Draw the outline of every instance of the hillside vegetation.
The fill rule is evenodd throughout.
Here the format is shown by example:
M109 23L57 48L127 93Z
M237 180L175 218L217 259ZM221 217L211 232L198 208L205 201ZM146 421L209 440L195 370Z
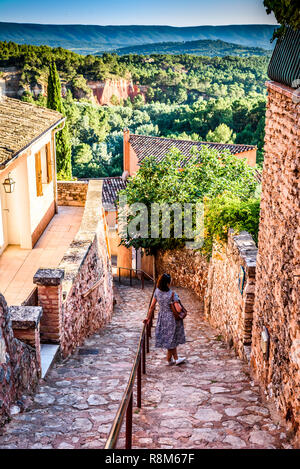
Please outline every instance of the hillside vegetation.
M257 47L249 47L223 41L219 40L198 40L196 41L172 42L165 42L150 44L146 44L119 48L114 51L119 55L134 54L144 55L157 54L188 54L208 56L245 56L256 55L260 56L265 55L270 55L272 51Z
M240 25L218 26L175 27L167 26L145 26L141 25L123 26L69 25L53 25L12 23L0 22L0 41L11 41L23 44L46 45L53 47L61 47L88 54L100 51L107 51L118 48L128 46L162 42L191 41L202 39L207 40L220 40L252 47L259 47L271 49L270 39L276 26L268 25Z
M150 55L120 55L104 53L101 57L79 55L73 52L59 48L52 49L47 46L31 46L4 42L0 44L0 68L15 67L21 71L21 85L26 91L21 98L46 107L46 96L33 97L31 90L36 83L46 84L51 60L55 61L59 75L66 85L68 90L67 96L63 101L64 109L69 121L72 149L73 175L79 177L97 177L122 174L122 143L124 127L128 127L131 132L146 135L228 143L238 143L258 145L259 162L263 157L264 122L265 110L265 88L266 72L269 59L267 56L233 57L208 57L183 54L179 55L162 54ZM103 107L93 104L87 80L97 80L101 81L111 78L127 77L143 87L145 100L140 94L133 99L119 100L115 95L110 107ZM85 98L77 100L78 89Z

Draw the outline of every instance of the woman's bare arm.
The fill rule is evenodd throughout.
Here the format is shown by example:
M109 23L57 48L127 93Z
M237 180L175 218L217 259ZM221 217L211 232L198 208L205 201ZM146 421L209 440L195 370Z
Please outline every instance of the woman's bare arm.
M153 313L157 302L156 298L153 298L151 304L149 308L148 315L146 319L148 321L149 321Z

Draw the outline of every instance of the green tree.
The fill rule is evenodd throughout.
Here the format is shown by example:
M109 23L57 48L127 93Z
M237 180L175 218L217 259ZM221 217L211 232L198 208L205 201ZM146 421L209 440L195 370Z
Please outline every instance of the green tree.
M208 142L229 143L233 143L234 139L234 135L232 130L225 124L221 124L213 131L210 130L207 134L206 139Z
M71 145L68 127L68 123L66 121L64 128L56 134L56 151L57 173L58 179L65 179L67 180L72 178L71 153ZM61 97L61 85L55 62L51 61L49 69L47 107L57 111L64 115L64 110Z
M174 149L159 163L152 157L145 158L137 174L129 179L126 189L119 194L126 196L129 209L129 213L125 213L122 208L120 218L125 214L129 223L134 220L136 215L130 212L133 203L143 203L147 208L148 225L146 236L138 236L128 231L123 233L121 243L128 247L143 248L149 253L154 254L157 249L171 249L183 246L187 238L175 237L174 232L175 218L171 219L170 237L164 237L162 232L163 222L162 216L160 220L159 230L157 238L151 235L151 203L180 204L183 210L184 204L188 203L192 204L203 201L207 198L212 199L226 192L241 201L245 201L254 196L257 184L253 174L253 169L248 166L246 162L235 157L226 152L220 153L216 150L203 147L201 152L194 150L188 162L182 165L184 157L178 150ZM196 227L196 221L193 214L193 226Z
M274 32L273 39L276 37L280 37L285 31L288 26L296 30L300 28L300 12L299 3L294 0L264 0L264 5L268 14L269 14L273 11L276 18L281 27Z

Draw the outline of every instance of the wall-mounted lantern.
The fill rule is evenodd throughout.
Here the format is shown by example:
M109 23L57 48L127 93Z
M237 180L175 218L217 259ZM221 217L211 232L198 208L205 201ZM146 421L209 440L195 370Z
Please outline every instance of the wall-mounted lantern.
M7 178L5 179L3 184L5 192L6 193L12 193L14 191L15 185L15 181L10 177L10 173L9 173Z

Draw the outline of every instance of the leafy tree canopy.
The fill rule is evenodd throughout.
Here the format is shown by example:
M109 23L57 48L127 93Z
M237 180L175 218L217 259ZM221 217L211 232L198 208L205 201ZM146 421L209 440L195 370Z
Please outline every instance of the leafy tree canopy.
M160 218L159 232L156 238L151 235L151 209L153 203L166 204L180 204L184 211L184 204L195 204L204 200L213 199L225 193L231 194L242 203L254 196L257 185L253 175L253 169L249 167L245 161L231 155L226 151L220 154L215 150L204 147L201 151L194 150L191 159L187 162L178 150L174 149L158 164L153 157L146 158L138 173L133 177L129 179L126 189L120 192L120 196L125 196L130 211L125 215L126 210L121 207L121 213L126 216L129 223L133 222L137 214L131 211L132 204L143 203L147 208L147 233L142 235L136 235L127 230L123 235L122 244L136 248L144 248L148 253L153 253L158 249L168 249L182 246L187 239L185 235L181 238L174 236L174 224L176 223L174 215L172 219L170 236L166 237L163 234L163 217ZM193 213L193 227L196 227L195 213Z
M299 2L295 0L264 0L264 5L268 14L274 12L276 19L281 26L279 29L274 32L273 38L280 37L283 35L287 27L289 26L295 30L300 29L300 11Z

